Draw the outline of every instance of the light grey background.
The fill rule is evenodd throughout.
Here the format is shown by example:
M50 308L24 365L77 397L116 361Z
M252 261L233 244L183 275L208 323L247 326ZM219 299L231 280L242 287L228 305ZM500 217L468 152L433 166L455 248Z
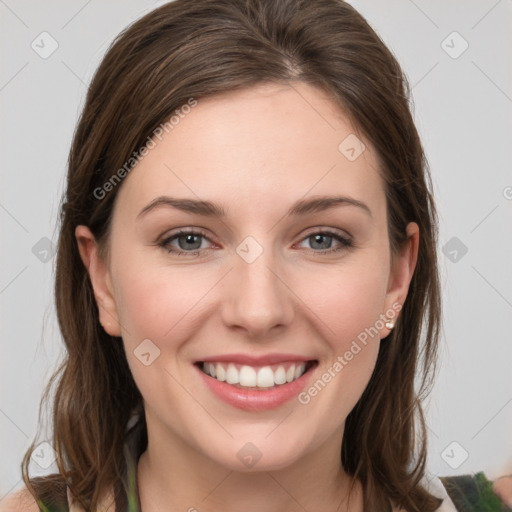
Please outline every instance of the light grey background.
M441 245L439 249L443 279L445 325L441 352L442 362L436 385L427 405L430 432L429 467L434 474L449 475L483 470L492 478L505 471L512 472L512 278L512 177L511 172L512 94L512 0L455 1L370 0L353 2L399 58L413 87L415 117L429 158L441 220ZM56 367L62 350L52 299L54 257L44 262L49 240L56 242L56 216L63 184L68 150L89 80L111 40L124 26L163 2L141 1L28 1L0 0L1 193L0 198L1 256L0 283L1 316L0 461L0 498L21 485L19 463L36 430L37 413L43 385ZM52 40L39 35L45 30L59 43L56 52L44 59L30 45L39 43L39 51L48 51Z

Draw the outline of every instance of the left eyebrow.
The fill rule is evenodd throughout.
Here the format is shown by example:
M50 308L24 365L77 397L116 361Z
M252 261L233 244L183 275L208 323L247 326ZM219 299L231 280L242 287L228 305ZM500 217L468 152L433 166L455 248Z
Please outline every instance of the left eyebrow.
M159 196L142 209L137 216L138 219L152 210L163 206L175 208L186 212L204 216L215 216L223 218L227 215L222 206L210 201L182 198L175 198L167 196ZM291 216L302 216L308 214L320 212L339 206L353 206L359 208L372 217L372 213L369 207L361 201L347 196L318 196L312 198L300 200L294 203L288 211L286 215Z
M338 206L347 205L354 206L361 209L371 217L372 217L372 213L369 207L361 201L347 196L321 196L297 201L287 212L287 216L296 216L319 212Z

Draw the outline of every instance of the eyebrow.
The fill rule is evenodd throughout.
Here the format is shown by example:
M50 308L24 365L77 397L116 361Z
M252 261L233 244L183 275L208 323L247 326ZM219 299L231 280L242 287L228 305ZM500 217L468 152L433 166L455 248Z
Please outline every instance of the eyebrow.
M214 216L223 218L227 215L223 207L211 201L180 198L176 198L168 196L159 196L153 200L141 210L137 216L137 220L156 208L165 207L171 207L182 211L199 215L212 217ZM372 213L370 209L364 202L350 197L342 196L319 196L307 199L302 199L293 204L286 214L288 216L299 216L324 211L332 208L338 206L348 205L356 207L362 210L372 217Z

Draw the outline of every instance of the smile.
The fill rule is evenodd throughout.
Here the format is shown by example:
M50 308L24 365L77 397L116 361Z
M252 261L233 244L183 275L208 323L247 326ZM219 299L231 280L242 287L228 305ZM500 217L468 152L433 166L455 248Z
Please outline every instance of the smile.
M200 366L203 372L221 382L225 382L238 388L266 389L292 382L296 380L309 370L315 361L309 361L307 362L291 362L257 367L233 363L215 362L203 362Z
M294 361L280 357L267 357L258 359L240 356L234 358L222 357L223 361L219 361L213 358L207 361L197 361L194 365L201 380L209 391L217 398L233 407L247 411L256 412L277 408L297 397L311 379L318 364L318 360L307 360L303 358Z

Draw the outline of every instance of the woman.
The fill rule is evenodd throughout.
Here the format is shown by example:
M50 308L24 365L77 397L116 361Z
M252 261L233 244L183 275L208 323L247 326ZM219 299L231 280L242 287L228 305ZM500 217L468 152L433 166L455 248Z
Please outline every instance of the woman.
M32 481L27 473L32 446L22 464L33 510L266 510L415 511L454 510L450 499L426 473L426 431L421 404L434 376L440 319L440 298L436 256L437 220L424 153L409 110L407 84L396 60L361 16L341 1L254 0L178 0L153 11L124 31L107 53L92 82L70 152L67 188L62 208L55 291L58 317L68 355L59 375L54 404L54 442L60 474Z

